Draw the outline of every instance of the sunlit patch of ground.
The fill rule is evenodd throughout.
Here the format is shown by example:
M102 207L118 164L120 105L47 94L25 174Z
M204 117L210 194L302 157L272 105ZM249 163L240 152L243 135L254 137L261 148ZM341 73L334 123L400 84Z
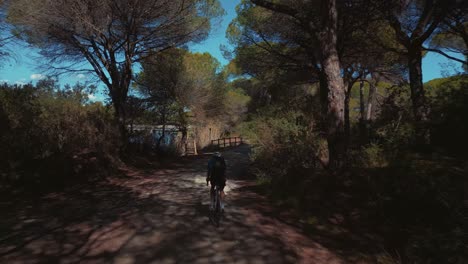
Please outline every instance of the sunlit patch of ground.
M202 186L200 187L206 186L206 176L203 176L199 174L195 174L193 178L193 184L196 186ZM233 190L237 188L238 188L239 185L234 181L228 179L225 186L224 191L226 195ZM190 183L186 183L186 186L190 185L188 184Z

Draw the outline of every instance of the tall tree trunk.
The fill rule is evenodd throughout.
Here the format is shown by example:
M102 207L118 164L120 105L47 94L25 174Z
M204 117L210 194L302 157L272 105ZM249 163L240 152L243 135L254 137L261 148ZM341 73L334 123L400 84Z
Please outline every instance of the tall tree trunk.
M359 89L360 101L359 99L360 105L360 124L363 124L365 120L365 110L364 93L364 81L362 80L361 79Z
M350 113L350 102L351 92L353 84L351 82L344 86L347 86L347 90L345 91L344 108L344 112L345 132L345 148L347 149L349 145L351 133Z
M408 61L411 95L413 112L415 120L416 139L415 141L417 148L423 148L427 146L430 141L429 122L429 117L430 109L427 103L424 90L422 78L422 49L420 45L413 45L408 51Z
M121 151L125 150L127 143L128 138L127 137L126 119L125 102L120 100L113 99L113 104L115 112L115 118L117 121L117 123L121 139Z
M362 80L360 81L359 92L359 105L360 111L359 126L359 130L361 143L365 143L367 137L367 133L365 120L366 116L365 110L364 93L364 81Z
M162 126L161 136L158 138L157 145L157 150L159 151L161 146L161 142L164 140L166 135L165 136L166 125L165 120Z
M186 155L187 151L186 144L187 146L187 142L188 132L186 127L182 127L184 128L181 128L182 136L181 141L181 145L180 147L183 154L184 155Z
M115 113L118 124L121 140L120 151L123 155L126 150L128 143L127 123L126 107L128 95L128 91L132 77L132 67L131 58L126 51L125 61L125 65L120 69L118 67L115 59L115 55L113 52L111 55L113 63L112 62L109 70L112 82L109 87L109 89L113 105L114 105Z
M319 73L319 87L320 91L319 92L321 107L321 111L322 115L321 116L321 120L323 124L326 124L327 120L328 104L328 86L326 76L323 70L322 69Z
M373 112L374 110L374 106L376 94L377 89L376 88L378 81L371 80L369 83L369 92L368 97L367 104L365 108L365 120L368 125L372 119Z
M337 15L336 0L321 0L322 14L322 30L318 35L321 57L321 64L328 90L327 99L328 103L327 108L327 136L329 155L329 166L333 169L341 168L343 164L345 156L345 126L344 113L345 89L343 79L341 76L341 67L337 49Z
M371 124L373 116L374 106L376 98L378 81L373 79L369 81L369 92L366 106L365 107L365 112L364 121L366 132L366 141L369 141L372 136Z

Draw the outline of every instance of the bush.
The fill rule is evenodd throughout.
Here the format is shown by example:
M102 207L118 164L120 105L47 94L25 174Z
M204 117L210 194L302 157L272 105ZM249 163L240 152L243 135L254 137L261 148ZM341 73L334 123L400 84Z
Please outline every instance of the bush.
M352 164L359 167L370 168L380 168L387 167L389 163L387 156L386 151L382 146L376 143L372 143L362 147L357 154L359 155L354 155L354 153L350 156L358 156L358 160Z
M445 151L451 155L468 157L468 139L466 136L468 132L468 75L456 76L450 78L438 79L432 81L426 86L430 92L429 96L432 106L432 143L437 147Z
M271 185L273 193L287 196L293 192L300 193L304 182L316 166L317 160L313 157L318 155L319 143L318 136L312 133L301 111L266 108L260 113L252 117L240 127L241 134L248 139L253 146L251 157L254 163L258 180L262 183Z
M81 175L85 173L93 173L89 170L92 166L96 171L100 167L95 163L108 164L116 152L118 133L113 124L112 113L100 103L84 104L82 93L73 94L28 85L21 87L3 85L0 89L0 121L3 125L0 129L0 143L2 147L0 151L1 173L4 179L31 184L57 182L73 180L72 176Z

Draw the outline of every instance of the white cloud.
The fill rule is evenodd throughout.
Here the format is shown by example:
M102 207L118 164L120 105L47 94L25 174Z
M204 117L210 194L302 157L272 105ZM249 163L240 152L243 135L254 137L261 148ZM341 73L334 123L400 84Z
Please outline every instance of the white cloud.
M86 79L86 75L82 74L78 74L77 77L79 79Z
M0 80L1 85L2 84L7 83L9 83L9 80L7 79L4 79Z
M40 80L46 78L46 76L42 74L33 74L29 77L33 80Z
M93 94L88 94L88 98L91 100L95 100L97 97Z
M27 84L27 83L20 81L16 81L15 84L18 85L23 86Z

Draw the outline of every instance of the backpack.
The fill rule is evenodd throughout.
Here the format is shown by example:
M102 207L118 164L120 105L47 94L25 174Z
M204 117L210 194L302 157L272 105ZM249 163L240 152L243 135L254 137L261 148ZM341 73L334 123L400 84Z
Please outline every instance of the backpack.
M213 164L212 168L213 176L217 178L225 176L224 175L224 173L226 168L225 163L223 158L216 158Z

